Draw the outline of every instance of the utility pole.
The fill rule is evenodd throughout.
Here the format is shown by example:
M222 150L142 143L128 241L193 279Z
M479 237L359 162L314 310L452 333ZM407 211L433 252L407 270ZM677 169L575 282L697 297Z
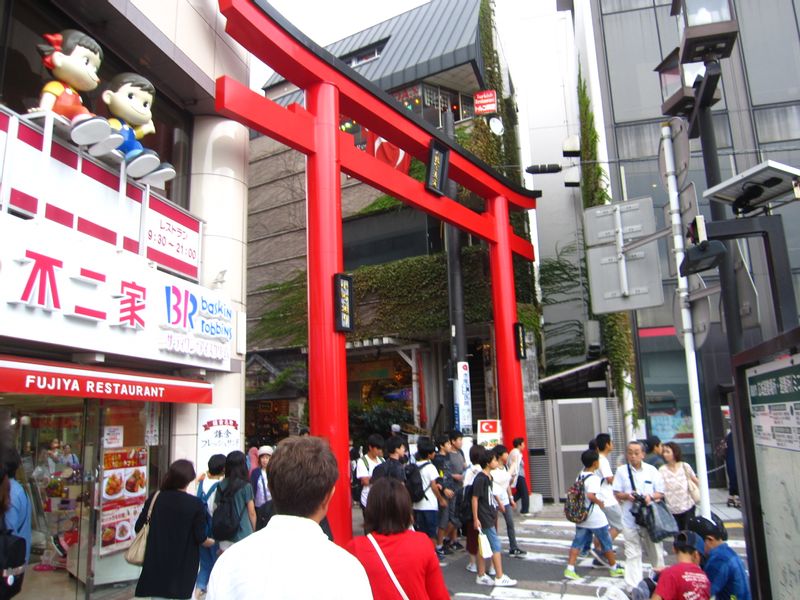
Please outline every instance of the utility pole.
M450 385L452 403L453 427L471 435L472 414L471 409L471 393L469 385L469 371L467 360L462 268L461 261L461 234L460 229L446 222L444 228L447 259L449 317L450 327L450 354L448 378ZM449 110L444 112L444 132L447 137L455 139L453 113ZM453 199L457 197L458 185L450 178L447 183L447 196ZM466 374L462 373L466 365Z
M697 474L700 481L700 509L702 516L711 519L710 499L703 425L693 321L689 297L689 279L678 274L678 290L681 309L681 324L689 390L689 396ZM675 161L672 139L672 129L669 124L661 124L661 141L664 146L664 154L674 250L674 259L678 272L684 259L684 240L680 210L680 203Z

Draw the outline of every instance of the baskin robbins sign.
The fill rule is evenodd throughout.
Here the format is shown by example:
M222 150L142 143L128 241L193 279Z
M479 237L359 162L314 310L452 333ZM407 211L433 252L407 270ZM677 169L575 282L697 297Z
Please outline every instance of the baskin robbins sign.
M87 350L144 358L188 366L229 371L236 314L229 302L216 292L156 269L144 257L116 251L110 246L44 220L24 220L0 213L0 336L50 343Z

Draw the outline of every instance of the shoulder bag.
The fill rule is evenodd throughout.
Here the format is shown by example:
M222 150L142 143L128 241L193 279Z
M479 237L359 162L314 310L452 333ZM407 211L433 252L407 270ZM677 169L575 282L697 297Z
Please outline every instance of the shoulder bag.
M367 535L367 537L373 546L384 566L397 591L403 600L410 600L397 579L383 552L371 533Z
M701 499L701 495L699 487L695 482L691 479L689 471L687 467L687 463L684 462L683 465L684 472L686 476L687 482L687 488L690 496L695 504L699 504Z
M136 566L142 566L144 562L147 540L152 512L160 491L157 490L151 501L148 511L146 519L143 526L137 534L132 544L126 551L124 557L127 562Z

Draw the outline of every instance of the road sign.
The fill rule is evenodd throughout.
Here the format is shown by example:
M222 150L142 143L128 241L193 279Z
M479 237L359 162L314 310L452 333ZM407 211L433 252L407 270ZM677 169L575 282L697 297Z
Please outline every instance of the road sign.
M624 241L628 241L649 235L655 232L655 221L652 198L646 197L625 202L603 205L584 210L584 232L586 245L590 247L607 244L614 244L616 239L615 207L619 209L622 223L622 232Z
M673 150L675 163L677 184L679 188L683 188L689 171L690 155L689 132L689 125L687 120L680 117L674 117L668 122L672 133ZM664 188L667 189L667 175L666 162L664 152L664 145L660 143L659 154L659 171Z
M711 302L710 297L706 296L698 299L691 302L690 306L694 336L695 349L699 349L705 342L708 336L711 324ZM673 300L673 321L675 326L677 338L680 344L684 346L684 339L681 312L681 303L677 288ZM701 275L693 274L688 276L689 290L690 294L706 288L706 283L702 280Z
M686 236L686 232L694 218L699 215L699 209L694 182L691 182L679 192L679 197L681 217L681 232L685 240ZM670 277L677 277L677 267L673 258L675 253L674 240L670 234L667 239L670 260L668 260ZM667 227L671 227L671 220L669 204L664 204L664 211L665 222Z
M664 302L661 272L657 241L654 241L626 254L626 263L628 290L628 296L623 295L618 268L619 257L616 247L612 245L600 246L587 249L587 262L592 303L592 311L596 314L601 314L659 306Z
M736 286L739 300L739 313L742 325L742 329L754 328L760 326L760 311L758 293L754 282L746 265L745 261L738 243L734 241L735 269ZM720 296L720 306L721 321L723 325L723 332L725 322L722 298Z

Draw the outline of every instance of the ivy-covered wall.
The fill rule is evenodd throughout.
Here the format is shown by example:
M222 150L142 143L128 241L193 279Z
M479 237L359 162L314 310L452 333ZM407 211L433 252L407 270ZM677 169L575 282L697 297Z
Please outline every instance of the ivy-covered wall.
M602 166L598 162L598 136L595 126L591 103L584 80L579 71L578 80L578 92L581 147L581 189L584 208L605 204L610 200L607 190L607 178ZM635 407L638 402L635 386L631 387L626 381L626 376L630 376L631 380L635 382L635 370L636 364L633 345L632 330L629 313L624 312L592 316L600 322L601 334L605 353L609 360L613 386L620 398L624 389L629 388L633 393ZM588 289L585 295L590 306Z

